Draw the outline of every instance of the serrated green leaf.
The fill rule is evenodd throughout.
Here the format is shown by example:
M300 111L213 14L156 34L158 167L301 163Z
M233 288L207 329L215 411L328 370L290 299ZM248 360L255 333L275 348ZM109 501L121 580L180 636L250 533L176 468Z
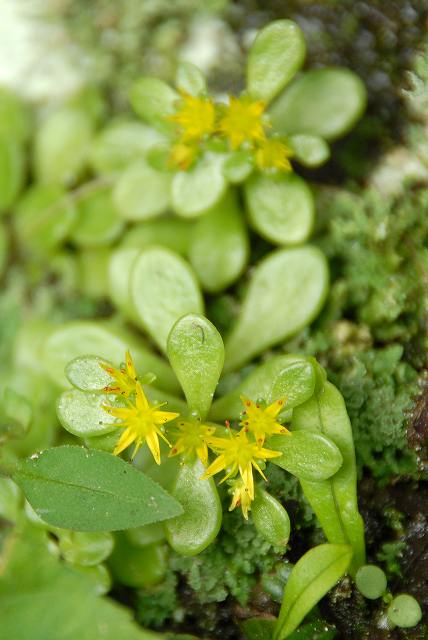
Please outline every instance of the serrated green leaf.
M303 63L305 55L305 43L303 33L297 24L289 20L277 20L270 23L259 32L249 52L247 67L247 88L253 98L269 102L276 96L293 77Z
M165 525L168 541L175 551L183 555L196 555L205 549L216 537L220 529L222 517L222 508L216 487L212 478L205 480L200 479L206 468L197 460L192 464L188 464L181 466L173 486L171 493L181 504L184 510L183 514L166 522Z
M184 391L190 411L196 412L201 419L205 419L211 405L213 396L224 364L224 348L222 339L219 333L212 323L203 316L195 314L188 314L177 321L172 328L167 340L167 354L172 367Z
M268 404L280 398L286 398L286 408L292 408L308 400L314 392L315 384L315 374L313 364L305 357L289 354L280 356L275 356L266 362L260 365L253 371L231 392L216 400L211 407L210 418L215 421L234 420L238 419L243 408L242 402L240 398L241 394L255 401L262 399Z
M237 368L266 349L287 339L311 323L318 314L326 297L328 285L328 267L325 257L318 248L310 246L296 248L276 250L255 266L241 310L235 324L225 342L226 352L225 368L229 370Z
M366 91L364 85L358 76L348 69L340 68L324 68L311 70L303 74L279 96L269 110L273 128L277 132L282 135L299 134L308 134L318 136L329 141L337 138L348 132L362 115L366 105Z
M268 440L268 447L282 453L281 457L275 458L270 461L301 479L314 482L330 478L340 469L343 459L339 449L331 440L319 433L295 431L289 435L276 435Z
M258 174L251 177L245 184L245 194L247 207L251 224L261 235L274 244L287 245L299 244L305 241L309 236L313 226L315 210L314 201L311 190L304 180L295 174L290 174L274 177Z
M274 640L283 640L291 635L308 613L335 584L347 570L352 557L352 549L347 545L339 545L323 544L312 549L302 556L293 568L286 585L282 605L273 636Z
M203 299L191 267L177 254L162 247L149 247L141 251L134 264L130 282L132 300L137 316L142 327L147 331L158 346L165 352L168 335L173 325L181 316L191 312L203 313Z
M45 521L55 526L80 531L109 531L120 530L169 519L182 513L181 505L162 488L133 466L106 452L68 445L48 449L21 462L13 475L13 480L21 487L30 503L38 515Z

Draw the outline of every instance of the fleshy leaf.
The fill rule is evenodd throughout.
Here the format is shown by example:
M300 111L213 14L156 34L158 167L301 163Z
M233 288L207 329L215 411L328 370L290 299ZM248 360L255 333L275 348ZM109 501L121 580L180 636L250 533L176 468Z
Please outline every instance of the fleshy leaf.
M212 400L224 363L224 348L222 339L219 333L212 323L204 317L196 314L189 314L176 321L169 334L167 345L167 353L172 367L183 389L191 412L196 412L200 418L204 420L211 406Z
M133 304L141 326L145 329L160 348L165 352L168 335L173 325L181 316L191 312L203 313L203 299L191 267L177 254L162 247L150 247L143 250L135 261L131 276L131 292Z
M164 217L154 220L142 221L126 231L121 240L121 247L142 249L144 247L150 245L159 245L170 249L184 256L187 255L194 222L174 217Z
M172 134L175 130L175 125L166 118L175 112L174 104L179 98L178 93L167 84L158 78L150 77L143 77L138 80L132 85L130 93L130 102L135 112L145 121L166 134Z
M2 136L0 139L0 214L11 206L16 199L23 184L24 178L24 151L19 143L12 139Z
M244 269L248 259L249 247L248 233L234 194L230 193L210 211L196 222L191 236L189 250L189 259L204 289L210 293L214 293L225 289L237 279Z
M296 431L289 435L280 436L276 435L268 440L268 447L273 450L280 451L283 455L277 458L273 458L271 462L277 465L301 479L313 482L327 479L334 475L341 467L343 460L339 449L332 441L319 433L305 432Z
M13 480L22 488L28 500L38 515L45 521L55 526L80 531L106 531L121 530L171 518L183 513L180 504L162 488L134 467L117 457L102 451L67 445L48 449L21 462L13 475Z
M127 168L120 176L116 184L113 194L114 202L121 217L126 220L138 221L156 217L165 212L169 206L171 178L170 174L156 170L143 160L138 160Z
M307 246L297 248L276 250L255 266L246 295L242 303L241 312L226 341L226 358L225 367L230 370L240 366L269 347L284 341L311 323L318 314L326 297L328 285L328 266L324 255L316 247Z
M323 544L313 548L300 558L293 568L286 585L282 605L273 637L274 640L286 640L311 610L345 573L352 558L352 549L347 545L341 545Z
M122 232L124 225L123 221L119 217L117 210L113 202L111 189L103 187L93 191L80 198L77 204L77 220L72 229L70 236L72 241L80 247L96 247L109 245L113 243Z
M328 144L324 139L317 136L305 134L297 134L289 138L289 143L294 153L294 158L305 167L314 168L318 167L325 163L330 158L330 150Z
M353 127L364 111L366 104L366 91L364 85L358 76L348 69L338 68L324 68L311 70L303 74L281 94L269 110L273 128L277 132L284 135L297 134L309 134L321 137L329 141L337 138L345 134Z
M175 82L177 89L187 94L196 96L205 93L207 88L204 76L200 69L195 65L186 61L181 61L178 65L175 78Z
M110 416L103 408L103 404L111 404L111 397L97 393L84 392L77 389L73 389L63 392L59 399L57 406L57 415L63 427L72 434L83 438L103 435L117 429L114 425L115 419Z
M253 99L269 102L279 93L292 78L302 65L305 57L305 43L303 33L297 24L289 20L278 20L270 23L259 32L249 52L247 71L247 88Z
M222 421L227 419L234 420L238 419L243 408L241 394L255 401L262 399L268 404L280 398L285 398L285 408L292 408L308 400L314 392L315 386L315 374L313 364L304 357L290 354L286 355L275 356L266 362L260 365L253 371L237 386L229 393L215 401L211 407L210 418L215 421Z
M177 215L187 218L197 217L205 213L220 201L226 189L227 184L222 171L222 165L224 161L224 157L219 154L211 154L201 159L189 170L175 173L172 183L172 206Z
M188 464L181 467L171 492L173 497L181 504L184 510L183 514L165 523L167 538L174 551L183 555L196 555L205 549L216 537L220 529L222 517L222 508L216 487L212 478L205 480L199 479L205 470L201 462L197 459L192 465Z
M281 504L271 495L259 487L257 487L254 501L251 507L251 514L252 520L259 534L271 544L275 546L286 546L290 535L290 520L287 512Z
M304 242L310 235L314 219L314 201L311 190L304 180L295 174L290 174L274 177L257 174L251 177L245 184L245 196L251 224L263 237L275 244L293 245Z

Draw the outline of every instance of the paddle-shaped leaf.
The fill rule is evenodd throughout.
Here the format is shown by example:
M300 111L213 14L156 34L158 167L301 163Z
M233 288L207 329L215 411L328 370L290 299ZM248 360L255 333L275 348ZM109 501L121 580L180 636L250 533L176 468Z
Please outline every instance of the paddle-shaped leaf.
M284 640L294 631L309 612L346 572L352 557L352 549L347 545L322 544L308 551L295 565L287 582L280 612L273 636L274 640Z
M283 456L270 460L299 478L312 481L323 480L332 476L339 470L342 464L342 456L338 448L331 440L319 433L303 432L296 431L290 435L274 436L268 440L268 448L282 452Z
M312 364L305 357L290 354L281 356L275 356L255 369L231 392L215 401L212 406L210 413L210 418L215 421L222 421L228 419L238 419L243 408L240 396L245 396L254 401L262 398L267 404L284 397L286 409L295 407L309 399L314 392L315 384L315 372Z
M207 88L205 78L202 72L196 65L186 61L181 61L178 65L175 78L175 82L177 89L187 94L196 96L202 93L205 93Z
M157 129L166 134L172 134L175 130L175 124L167 119L171 115L175 112L175 102L179 99L179 94L167 84L158 78L150 77L142 77L133 84L130 91L130 102L135 112L143 119Z
M222 339L219 333L212 323L202 316L195 314L188 314L177 321L169 334L167 345L167 353L172 367L182 387L191 411L196 412L201 419L205 419L211 405L213 396L223 367L224 359L224 348Z
M286 546L290 535L290 520L287 512L281 504L271 495L259 487L257 487L254 501L251 507L251 514L253 522L259 534L271 544L277 546Z
M267 102L273 99L291 79L302 65L305 55L305 43L303 33L297 24L288 20L278 20L270 23L259 32L249 52L247 71L247 88L253 98Z
M177 215L187 218L197 217L203 214L220 201L226 189L227 183L222 171L222 166L224 159L222 155L218 154L210 154L198 161L192 168L187 171L181 171L176 173L172 180L171 201L172 206Z
M325 382L323 390L295 409L293 413L293 437L299 431L318 432L329 438L339 449L343 459L343 465L333 477L322 481L316 482L301 479L301 484L306 497L319 520L329 542L336 544L349 544L353 550L353 559L350 572L354 573L365 561L364 525L358 510L357 495L357 482L354 446L351 426L343 398L337 389L330 382Z
M196 555L208 546L216 537L220 529L222 517L222 508L216 487L212 478L205 480L200 479L206 468L197 460L192 464L182 465L173 486L171 493L180 503L184 510L183 514L165 523L167 538L174 550L183 555Z
M181 316L192 312L203 313L203 300L193 271L181 256L162 247L149 247L141 252L135 261L131 276L131 294L134 307L141 325L146 330L161 349L165 352L168 335L173 325Z
M117 457L102 451L67 445L48 449L21 462L13 475L13 480L21 487L30 503L38 515L45 521L55 526L80 531L108 531L121 530L171 518L183 512L180 504L162 488L134 467Z
M234 327L226 340L226 358L225 367L229 370L237 368L269 347L283 341L312 322L319 312L324 302L328 284L328 269L325 257L318 248L310 246L278 250L269 255L255 267L241 310Z

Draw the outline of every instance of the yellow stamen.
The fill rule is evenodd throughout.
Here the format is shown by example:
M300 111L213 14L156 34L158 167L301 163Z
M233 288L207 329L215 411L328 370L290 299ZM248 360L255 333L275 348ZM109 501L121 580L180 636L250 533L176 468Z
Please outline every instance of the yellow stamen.
M185 460L192 460L196 455L206 467L208 463L208 454L207 439L215 433L215 427L211 427L197 422L180 422L178 425L177 439L170 453L170 457L181 454L183 454Z
M245 408L242 414L242 420L240 424L243 428L252 433L260 446L264 444L265 439L275 434L291 435L289 431L280 423L276 419L279 413L283 410L285 403L284 399L279 399L264 409L259 403L255 403L244 396L240 396Z

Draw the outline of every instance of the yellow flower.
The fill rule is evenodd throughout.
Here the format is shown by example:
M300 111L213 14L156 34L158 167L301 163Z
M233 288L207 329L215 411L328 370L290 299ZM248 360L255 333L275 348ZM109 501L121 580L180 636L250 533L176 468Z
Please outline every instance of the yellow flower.
M284 143L277 139L273 138L269 138L260 142L255 154L257 166L261 169L275 169L288 172L293 170L289 159L293 154L292 150Z
M205 467L208 463L208 449L206 441L208 437L212 436L215 431L215 427L210 427L199 422L180 422L178 425L178 437L170 453L170 457L180 454L184 454L185 459L192 459L196 454Z
M242 512L245 519L248 520L248 513L251 508L251 499L248 488L245 485L241 478L234 482L232 493L233 495L231 504L228 511L231 511L237 507L241 505Z
M265 109L265 103L261 101L252 101L247 97L238 98L230 96L229 101L229 105L224 108L222 117L219 123L219 129L220 133L229 139L232 148L236 149L245 142L251 142L262 141L265 137L264 126L262 116Z
M199 150L197 146L193 144L193 145L186 144L182 142L178 142L172 146L170 151L169 158L169 162L172 167L177 168L184 171L190 168L194 162L199 152Z
M203 97L196 97L183 92L181 95L182 100L180 105L175 114L168 117L169 120L178 124L181 131L181 136L183 141L198 140L211 134L215 128L215 106L211 99Z
M265 460L283 455L279 452L260 447L257 443L249 440L245 429L238 432L230 433L229 437L211 437L207 439L207 443L215 452L219 454L215 461L211 464L201 478L205 479L216 474L224 469L227 472L221 482L223 482L239 473L244 486L248 491L249 500L254 500L254 484L252 468L254 467L262 476L266 480L262 470L256 461Z
M131 356L128 350L125 357L125 367L118 369L114 368L107 364L100 363L101 368L109 374L116 382L116 384L104 387L103 391L108 394L111 393L117 395L121 395L128 397L135 392L137 381L137 373Z
M179 414L174 412L160 411L159 408L165 405L166 402L151 406L148 401L140 384L137 381L135 390L136 394L134 403L129 400L126 400L128 407L113 407L109 405L103 405L104 410L121 421L113 425L117 427L126 427L119 440L114 450L114 455L118 455L135 441L135 447L132 456L133 459L143 443L147 444L157 464L160 464L160 451L158 435L170 446L170 445L159 426L176 418Z
M289 431L283 425L276 421L276 417L284 407L284 399L279 399L264 409L259 403L255 403L246 397L240 396L245 408L242 414L243 418L240 424L246 431L250 431L254 436L259 446L263 445L265 438L277 434L291 435Z

